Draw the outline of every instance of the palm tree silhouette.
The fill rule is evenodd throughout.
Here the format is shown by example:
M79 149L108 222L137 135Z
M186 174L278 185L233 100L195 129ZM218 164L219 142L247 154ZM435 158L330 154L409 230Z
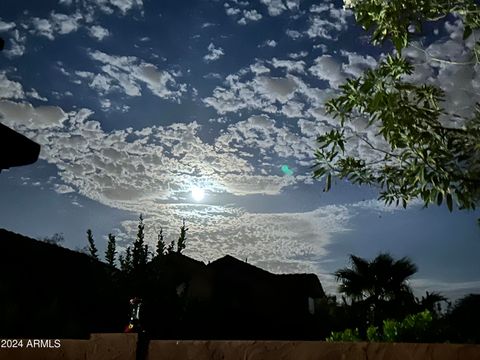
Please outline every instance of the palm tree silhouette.
M379 325L386 317L395 318L400 318L410 311L415 304L415 299L407 280L418 271L417 267L409 258L405 257L395 261L389 253L381 253L374 259L370 261L354 255L350 255L351 267L342 268L334 273L336 279L340 282L339 291L348 297L353 305L366 311L367 321L372 324Z

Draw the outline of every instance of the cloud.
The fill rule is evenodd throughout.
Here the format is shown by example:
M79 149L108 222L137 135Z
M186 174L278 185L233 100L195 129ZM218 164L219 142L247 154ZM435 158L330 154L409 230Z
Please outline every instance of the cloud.
M5 55L10 58L21 56L25 53L26 49L25 45L26 41L26 36L22 35L18 29L14 29L11 33L11 36L9 40L9 47L7 44L4 51Z
M93 25L95 26L91 26L88 30L90 36L98 40L98 41L102 41L102 40L110 35L110 33L107 29L103 27L98 25Z
M5 32L10 30L14 28L15 28L15 23L11 22L4 22L0 17L0 32Z
M280 60L274 57L270 63L272 64L274 68L284 68L289 73L297 73L304 74L305 72L305 65L306 65L304 61L281 60Z
M211 62L216 61L225 55L224 50L220 47L216 48L214 44L212 43L210 43L208 47L208 51L210 51L202 58L207 62Z
M278 158L304 160L311 157L314 149L309 138L300 133L291 130L285 126L279 125L270 117L263 115L255 115L247 119L228 126L227 130L216 139L215 145L219 148L230 148L239 150L243 153L249 153L253 154L258 152L262 156L261 165L262 168L274 171L275 164L267 162L266 158ZM298 181L298 179L292 178L272 178L276 184L283 184L286 180L290 185L293 180Z
M288 57L292 59L297 60L301 58L304 58L308 56L308 52L306 51L299 51L301 52L294 53L290 53L289 52Z
M329 82L330 87L336 89L345 82L346 78L345 74L342 71L341 64L330 55L323 55L315 59L315 65L309 68L309 72L313 75L322 80L325 80Z
M237 8L230 7L226 7L226 11L225 9L227 15L231 16L235 16L241 14L241 10Z
M241 259L248 258L248 262L276 273L307 272L321 274L322 280L328 276L318 260L328 255L327 247L332 242L335 235L348 231L348 222L351 216L348 209L342 206L324 206L312 211L300 213L293 212L255 213L233 208L214 206L192 206L172 204L156 207L156 211L147 214L145 222L147 239L156 239L152 230L153 224L163 227L167 241L178 236L178 230L181 218L186 218L189 229L186 254L200 260L207 262L228 254ZM129 221L122 224L130 238L135 234L137 222Z
M91 8L97 8L107 14L111 14L115 11L120 11L122 15L126 15L129 11L136 8L143 11L143 0L87 0L87 3L90 8L91 12L93 10Z
M3 99L0 103L0 114L6 125L16 128L42 146L40 157L58 167L61 181L86 196L107 205L129 210L146 201L160 202L186 199L192 186L199 186L212 193L239 196L259 194L274 195L297 182L296 177L284 177L263 158L263 172L257 173L251 154L244 150L256 149L286 157L295 156L304 157L308 150L299 137L284 127L278 127L273 120L265 117L252 117L229 128L213 145L204 142L199 136L200 126L195 122L186 124L178 123L167 126L155 126L136 131L129 129L105 132L97 121L90 120L93 112L88 109L67 113L58 107L50 106L35 107L28 103L17 103ZM235 139L243 139L234 144Z
M289 117L295 112L301 114L297 111L304 107L308 108L305 103L315 106L319 106L325 101L320 97L326 90L312 89L298 74L303 74L306 63L302 61L285 60L274 58L270 61L258 62L247 68L241 70L236 74L228 75L223 85L215 88L210 96L203 99L204 104L213 108L221 115L232 112L237 112L242 110L257 111L269 114L282 114ZM274 76L270 74L271 69L280 75L283 71L284 76ZM291 107L286 102L292 102Z
M340 8L335 8L333 4L331 4L327 7L324 3L323 5L314 5L311 7L310 24L306 34L311 38L316 38L318 37L330 40L337 40L339 33L348 29L347 18L352 14L350 11L346 11Z
M287 10L287 6L284 4L282 0L260 0L261 3L267 6L268 12L270 16L277 16L281 14L285 11Z
M54 191L58 193L59 194L66 194L75 192L75 189L67 185L63 184L55 184L54 187Z
M46 37L50 40L54 40L57 34L64 35L73 32L77 31L80 27L80 21L84 18L78 13L76 13L69 15L52 12L48 19L35 17L31 18L31 24L32 28L31 32L37 35Z
M26 93L26 95L30 98L31 98L42 101L48 101L48 99L47 98L40 95L37 91L37 90L32 88L31 90Z
M273 48L277 46L277 42L274 40L267 40L260 46L266 46L271 47Z
M142 93L142 85L146 86L153 94L161 98L179 101L181 96L186 90L186 85L177 83L173 73L163 70L158 69L155 65L145 62L136 57L130 56L123 56L109 55L100 51L96 50L90 54L92 59L100 63L102 72L93 76L88 73L77 73L77 75L87 77L91 79L89 86L103 94L109 93L113 91L119 91L129 96L140 96Z
M25 98L25 94L22 85L19 83L8 79L5 71L0 71L0 99L21 99Z
M44 36L50 40L54 40L55 39L54 35L54 31L52 23L49 20L45 19L41 19L35 16L32 20L32 24L34 28L34 32L38 35Z
M300 31L289 29L287 29L285 33L286 33L286 35L294 40L296 40L302 37L302 33L298 32Z
M426 46L414 41L402 54L413 63L416 64L414 74L404 79L417 83L428 83L439 87L444 90L446 94L443 106L448 113L470 118L473 114L473 109L480 93L480 68L472 61L473 57L472 50L475 44L475 37L480 36L478 32L463 41L463 24L459 18L451 22L445 22L445 30L448 35L440 37ZM442 118L447 126L458 127L464 123L457 118L451 116Z
M330 55L324 55L317 57L314 61L314 65L309 68L310 73L320 79L328 81L331 88L336 89L345 82L347 78L360 76L365 70L374 68L377 64L377 60L368 55L363 56L356 53L345 51L341 51L342 56L348 58L348 63L344 61L341 61L341 58L335 58Z
M480 288L480 281L444 281L428 278L413 278L410 282L418 296L425 295L425 291L432 292L438 292L445 296L451 300L455 300L460 298L464 296L469 293L478 293L478 289Z
M61 127L67 118L67 114L60 108L55 106L43 106L35 107L30 104L25 102L21 103L18 103L6 100L0 100L0 117L5 125L12 127L23 126L29 129L43 129Z
M203 29L210 27L218 25L216 23L206 22L202 24L201 27Z
M143 6L143 1L141 0L110 0L109 3L110 1L111 6L118 7L116 8L120 9L123 14L125 14L131 9L135 7L137 7L141 9Z
M249 22L254 22L258 21L262 19L262 15L255 10L254 9L252 10L243 10L243 16L239 21L238 19L238 23L242 25L246 25Z
M82 16L78 13L70 15L54 13L52 13L51 18L54 24L54 27L58 33L62 35L77 31L80 25L79 25L78 21L82 19Z

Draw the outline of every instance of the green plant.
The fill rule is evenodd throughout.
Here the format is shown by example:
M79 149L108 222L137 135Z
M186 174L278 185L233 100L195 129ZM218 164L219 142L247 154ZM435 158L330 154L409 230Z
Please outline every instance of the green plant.
M407 316L400 324L400 340L405 341L423 341L427 338L432 325L433 317L429 310L425 310L425 311Z
M366 340L371 342L417 342L428 341L432 330L432 324L433 318L431 313L427 310L419 313L409 315L400 321L390 319L384 320L381 332L378 327L372 325L367 328L366 335ZM346 329L340 332L332 332L330 336L325 340L330 341L360 341L365 340L361 337L357 328L353 329Z
M331 342L346 342L357 341L361 341L358 328L354 328L356 329L345 329L344 331L338 332L332 332L330 336L326 339L326 341Z
M398 321L387 319L389 320L384 320L383 325L383 333L381 337L381 341L390 342L398 341L400 332L401 325Z
M372 325L367 328L367 340L370 342L377 342L381 341L381 334L380 336L378 327Z

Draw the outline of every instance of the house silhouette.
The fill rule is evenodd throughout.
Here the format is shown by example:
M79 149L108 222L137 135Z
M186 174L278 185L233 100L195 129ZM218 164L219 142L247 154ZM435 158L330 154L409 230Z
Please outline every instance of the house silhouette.
M274 274L231 256L227 255L206 265L181 254L168 254L164 259L169 263L167 267L171 276L176 278L176 295L182 297L186 306L182 333L185 338L237 339L309 339L318 336L319 307L325 294L318 277L313 274Z

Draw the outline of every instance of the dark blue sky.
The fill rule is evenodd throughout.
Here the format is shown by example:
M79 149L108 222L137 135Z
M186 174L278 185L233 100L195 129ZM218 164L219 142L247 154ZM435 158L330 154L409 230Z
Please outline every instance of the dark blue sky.
M475 260L480 248L479 212L449 212L442 208L423 209L415 202L406 210L385 207L376 200L378 190L337 182L330 193L322 193L323 182L310 180L316 136L336 125L336 121L325 114L323 105L346 79L376 65L390 46L372 47L365 33L356 26L351 12L342 9L342 2L295 0L208 0L186 1L110 0L8 1L0 3L0 35L8 41L0 59L0 121L42 144L40 160L33 165L0 173L0 226L37 238L64 232L66 247L84 248L86 228L92 228L100 248L104 248L107 233L116 233L122 245L133 236L138 215L143 213L152 245L159 227L163 227L168 239L176 237L182 218L187 220L190 235L186 254L205 261L231 254L275 272L315 272L329 292L336 288L331 273L346 264L350 253L370 258L385 250L396 256L410 256L420 268L413 282L418 292L438 290L451 297L480 290L480 262ZM426 54L456 61L468 56L473 40L461 40L462 21L453 17L427 28L427 35L404 52L418 66L410 81L435 83L447 92L445 107L467 115L478 98L480 76L478 68L433 62ZM374 130L351 124L349 131L359 133L380 145ZM369 158L377 156L362 145L352 143L347 151ZM193 199L193 188L203 189L204 199ZM287 164L294 174L286 174L280 169Z

